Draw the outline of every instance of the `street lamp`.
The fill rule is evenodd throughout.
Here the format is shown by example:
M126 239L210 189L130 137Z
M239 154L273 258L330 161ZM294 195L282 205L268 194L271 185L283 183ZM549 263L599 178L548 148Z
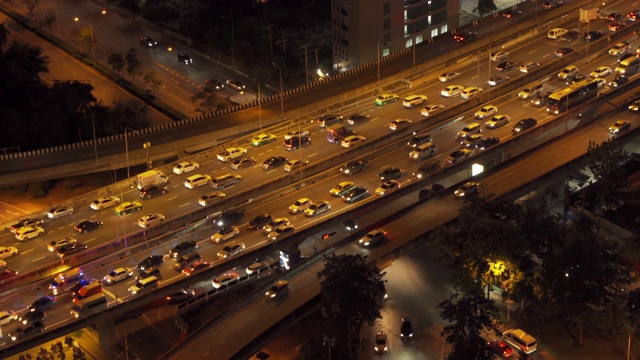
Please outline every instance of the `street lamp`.
M90 27L91 45L92 55L92 59L94 63L96 62L95 57L94 35L92 21L90 18L89 23L90 21ZM101 12L102 16L106 14L106 10L103 9ZM74 20L75 22L79 22L79 17L75 17Z
M93 113L90 105L89 104L88 108L90 112L92 121L93 140L94 146L94 151L95 159L97 162L98 157L97 148L97 143L95 125L94 115Z
M146 156L147 170L151 170L153 167L149 159L149 149L151 146L150 142L144 142L143 145L143 147L146 151Z
M284 114L284 110L283 93L283 81L282 72L280 68L274 63L276 62L272 62L272 65L278 69L280 77L280 91L281 109L281 114Z

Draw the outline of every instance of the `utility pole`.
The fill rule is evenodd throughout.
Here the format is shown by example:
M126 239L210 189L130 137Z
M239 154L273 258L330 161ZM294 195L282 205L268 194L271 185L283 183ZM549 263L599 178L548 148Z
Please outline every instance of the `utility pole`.
M306 42L304 46L305 56L305 62L306 72L305 70L306 76L306 83L309 83L309 65L307 51L308 45Z

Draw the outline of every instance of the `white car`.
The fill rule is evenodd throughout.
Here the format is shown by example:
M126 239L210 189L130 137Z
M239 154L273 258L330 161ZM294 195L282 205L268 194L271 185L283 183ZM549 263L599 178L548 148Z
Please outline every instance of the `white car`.
M400 187L400 183L396 180L388 180L380 185L375 191L375 194L381 196L396 190Z
M284 171L289 172L294 171L304 166L308 165L308 161L303 161L295 159L291 160L289 160L285 163L284 170Z
M228 162L244 155L247 153L247 149L239 147L233 147L225 149L222 153L221 153L217 155L218 160L225 162Z
M206 206L211 203L222 200L226 195L225 193L217 191L215 191L202 195L198 201L198 203L202 206Z
M624 54L628 52L630 48L629 44L628 44L621 42L622 43L618 43L608 51L609 55L615 56L619 56Z
M220 259L224 259L230 257L232 257L242 252L245 248L245 244L241 242L237 241L233 241L231 242L230 242L221 249L217 254Z
M503 60L508 58L510 54L509 52L501 51L498 52L490 54L490 60L494 62L502 61Z
M289 208L289 213L294 214L302 213L303 212L313 204L313 202L308 198L302 198L293 203Z
M305 211L305 215L308 217L312 217L328 211L331 209L331 204L327 201L323 201L317 204L313 204L308 208Z
M232 88L241 93L243 93L246 87L245 85L236 80L231 79L227 79L229 80L226 80L226 83L229 88Z
M55 207L51 209L50 210L47 214L48 218L53 219L55 219L69 215L73 213L73 208L68 206L62 206L58 207Z
M12 246L0 246L0 259L4 259L15 255L18 255L19 252L17 248Z
M540 63L536 62L528 62L520 66L520 72L527 73L539 67L540 65Z
M441 95L445 97L454 97L460 95L463 90L465 89L464 86L460 85L450 85L441 91Z
M440 82L447 82L451 80L453 80L457 78L462 74L458 72L446 72L442 74L438 78Z
M49 252L53 252L59 248L60 247L69 244L73 244L77 242L78 241L74 238L70 237L66 237L64 238L56 241L56 240L50 242L47 246L47 248Z
M278 227L282 225L289 225L290 223L288 218L276 218L271 221L271 222L264 226L263 230L265 233L269 233L276 229Z
M361 135L352 135L345 137L341 142L341 146L346 148L350 148L350 147L359 145L366 141L366 137L365 137Z
M9 324L13 322L18 320L18 314L12 311L0 311L0 326L8 325Z
M25 241L36 237L43 236L45 232L43 228L38 226L34 226L32 227L29 226L21 228L15 232L15 237L20 241Z
M90 204L90 208L97 211L100 210L114 206L120 204L121 201L119 197L115 196L105 196L99 198L95 200Z
M211 183L212 179L209 175L196 174L187 178L184 183L184 186L189 189L194 189L201 186Z
M402 127L404 127L412 123L413 122L409 119L404 118L400 119L397 119L393 121L389 124L389 129L393 131L400 129Z
M175 174L179 175L193 171L199 169L199 164L195 162L188 161L184 161L174 166L173 171Z
M490 120L485 123L485 127L489 129L495 129L505 125L510 122L510 118L508 115L504 115L498 114L499 115L494 115Z
M291 131L284 135L284 139L287 140L291 139L289 138L300 137L306 137L310 136L310 132L307 130L302 130L298 131Z
M464 99L469 99L478 95L483 91L483 89L479 87L466 87L460 94L461 98Z
M222 275L218 276L212 280L212 286L217 289L223 286L226 286L230 284L239 280L239 275L235 273L227 273Z
M289 224L290 225L282 225L278 227L274 230L269 233L268 238L271 240L277 240L277 239L292 233L296 231L293 225Z
M113 270L103 277L103 284L107 285L111 285L128 279L132 277L133 273L132 269L125 267L120 267L122 268L117 268Z
M509 77L507 76L506 76L499 75L491 77L488 81L488 84L493 87L501 84L509 80Z
M139 218L138 223L138 225L142 228L146 228L152 226L161 222L165 220L165 216L162 214L154 213L156 214L151 214L145 215Z
M478 119L484 119L493 115L497 113L498 109L496 106L492 105L486 105L479 110L475 113L475 117Z
M219 229L216 233L212 235L211 240L216 243L218 243L226 241L234 238L238 236L239 234L239 229L234 226L230 226L225 228Z
M441 104L435 104L427 106L421 110L421 115L427 117L441 111L445 109L445 105Z
M411 108L422 104L426 102L427 100L427 96L423 95L409 95L403 99L403 106L409 108Z
M599 67L590 73L590 76L597 78L601 77L605 77L611 74L612 71L610 67L605 66L601 66Z

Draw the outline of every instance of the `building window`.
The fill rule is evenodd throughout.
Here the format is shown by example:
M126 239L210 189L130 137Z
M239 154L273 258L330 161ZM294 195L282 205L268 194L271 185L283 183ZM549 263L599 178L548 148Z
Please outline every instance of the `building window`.
M445 23L445 25L441 26L440 31L441 33L445 33L448 32L448 27Z
M383 23L384 30L388 30L390 29L390 25L391 21L390 18L384 18Z
M383 4L383 15L387 16L390 15L390 2L388 2Z
M437 29L432 29L431 32L431 36L432 38L438 36L438 29L436 28Z
M417 34L419 35L416 35L416 40L415 38L416 45L421 43L423 40L423 38L421 34Z
M428 15L427 20L428 24L431 25L432 23L431 15Z
M408 48L409 48L413 46L413 39L411 38L407 40L406 39L406 43L405 47Z
M388 48L384 48L382 52L382 57L388 56L390 53L390 49Z
M391 41L391 34L389 33L385 33L383 36L383 41L384 45L390 45Z

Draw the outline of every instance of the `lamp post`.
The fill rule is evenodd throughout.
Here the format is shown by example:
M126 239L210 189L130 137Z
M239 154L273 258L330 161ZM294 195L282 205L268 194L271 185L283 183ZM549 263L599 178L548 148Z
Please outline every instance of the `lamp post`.
M89 104L88 108L90 112L92 121L93 140L94 146L94 151L95 159L97 162L98 157L97 148L97 142L96 135L95 124L94 115L91 109L91 107Z
M149 149L151 146L150 142L144 142L143 145L143 147L146 151L146 156L147 170L151 170L153 167L149 159Z
M128 147L128 130L134 131L136 131L127 127L124 127L125 133L124 132L125 138L125 148L126 156L127 174L127 178L131 177L130 176L129 156Z
M91 19L89 20L90 24L90 31L91 43L92 59L94 63L96 62L95 53L95 47L94 34L92 21ZM106 10L103 9L101 12L102 16L106 14ZM75 17L74 20L75 22L79 22L79 17Z
M283 81L282 72L280 68L274 63L276 62L272 62L272 65L278 69L280 77L280 91L281 109L281 114L284 114L284 110L283 93Z

